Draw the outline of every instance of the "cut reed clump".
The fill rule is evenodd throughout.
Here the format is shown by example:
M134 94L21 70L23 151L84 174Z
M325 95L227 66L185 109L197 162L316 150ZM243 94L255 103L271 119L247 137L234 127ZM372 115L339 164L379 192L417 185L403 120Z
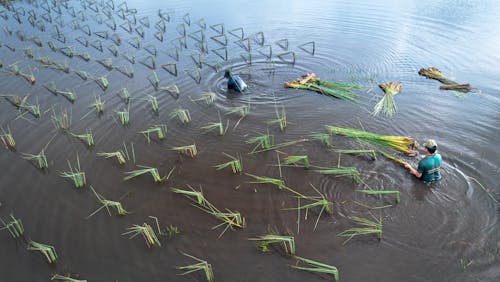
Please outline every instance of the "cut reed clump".
M110 208L114 208L116 210L117 214L123 216L129 214L123 207L121 203L117 201L112 201L105 198L100 194L96 192L92 186L90 186L91 189L99 202L102 206L100 207L96 210L86 217L87 219L91 217L97 213L105 207L108 213L111 217L111 213Z
M280 126L280 130L283 131L287 126L287 120L285 108L283 105L282 108L281 115L276 107L275 109L276 119L268 122L268 124L279 124Z
M243 170L242 162L242 158L243 157L239 156L237 158L225 153L222 153L226 156L232 159L231 161L217 165L214 167L218 170L221 170L227 167L231 167L232 171L234 174L241 173Z
M395 105L394 95L400 93L401 89L401 83L397 82L390 82L386 83L379 84L379 86L385 93L382 99L374 106L373 115L377 116L381 112L385 115L390 117L394 115L397 111L396 104Z
M148 95L148 99L147 100L150 104L153 111L153 112L158 113L159 111L159 107L158 102L156 97L151 95Z
M121 98L124 103L127 104L129 103L131 97L129 93L127 88L124 87L119 90L116 95Z
M179 270L184 271L186 271L180 274L181 275L185 275L194 272L199 271L203 271L208 282L213 282L214 280L214 276L211 264L210 264L206 261L185 253L182 254L198 262L190 265L180 266L175 267Z
M317 172L321 174L331 175L342 176L349 176L353 178L353 179L356 183L360 183L361 181L360 174L357 168L355 167L339 167L335 168L331 168L315 170Z
M346 101L353 102L357 102L358 98L358 95L351 91L360 88L359 86L352 84L347 84L343 83L333 82L322 80L318 78L312 73L302 76L302 77L290 82L285 82L285 88L292 88L310 90L326 95L332 96Z
M107 78L102 76L103 77L99 77L94 79L95 81L102 90L105 91L109 86L109 80L108 82Z
M371 149L363 150L365 149L339 149L334 151L337 152L341 154L368 154L373 158L371 159L376 160L376 151Z
M264 134L254 137L247 139L246 142L248 144L256 144L256 146L252 149L251 153L257 152L263 150L270 150L271 148L274 144L274 136L269 134L269 132L265 133L267 134Z
M324 273L333 276L335 282L339 282L339 274L338 269L334 266L322 263L309 259L303 258L298 256L294 256L294 257L297 261L297 264L291 266L293 268L305 271L313 272L318 273ZM299 264L300 263L304 263L308 265L309 266L302 266L296 265Z
M11 220L7 222L4 222L0 217L0 222L4 225L0 230L8 230L11 235L14 239L19 238L24 235L24 228L21 220L20 219L16 219L11 213L10 216Z
M222 122L219 113L219 122L214 122L210 123L200 128L207 131L205 132L213 131L211 130L218 129L218 133L220 137L221 136L225 135L229 125L229 120L228 120L226 125L224 128L224 124Z
M2 128L1 127L3 134L0 135L0 139L6 147L12 150L15 150L16 148L16 143L14 138L11 132L10 127L7 127L7 131L6 131Z
M124 172L127 176L122 180L126 181L141 175L149 173L153 178L156 183L160 183L164 181L164 180L168 180L173 170L174 169L171 170L169 174L168 174L163 177L161 177L159 172L157 168L150 167L146 166L139 165L137 166L142 168L142 169L130 171L131 172Z
M127 228L128 231L122 234L122 235L126 235L130 234L132 235L128 238L131 239L141 234L149 248L154 247L161 247L161 244L155 232L152 227L148 224L144 223L141 225L134 224L132 227Z
M90 106L95 108L95 109L97 113L103 113L104 109L104 104L106 102L101 99L101 96L95 96L95 102L91 105Z
M284 190L282 189L286 188L285 182L281 179L272 178L268 177L253 175L254 174L245 173L245 175L249 176L255 179L255 181L248 183L265 184L271 184L276 186L279 190Z
M181 146L177 147L174 147L171 149L179 152L184 155L194 158L196 157L198 153L197 149L196 144L192 144L192 145Z
M159 140L161 140L165 139L165 136L167 132L167 128L166 124L161 124L159 125L154 125L147 129L143 131L139 132L145 136L149 144L151 140L150 134L156 134Z
M392 136L382 135L361 130L354 129L350 128L345 128L330 126L325 126L330 134L335 134L353 138L372 144L402 152L410 156L414 156L418 154L418 151L415 149L418 147L418 143L412 138L404 136Z
M285 166L304 167L304 168L309 169L310 165L309 159L307 155L299 155L295 156L289 156L285 157L284 162L280 165Z
M334 214L333 213L333 202L327 200L325 195L322 193L315 187L310 183L310 186L317 192L319 196L298 196L299 203L297 208L290 208L285 210L305 210L305 219L307 219L308 213L310 209L317 207L322 207L319 213L314 226L314 230L316 229L320 218L324 211L325 212L330 215ZM310 202L310 203L304 205L300 205L300 199Z
M255 238L249 238L248 240L254 241L258 241L258 247L261 251L266 252L269 250L269 244L280 244L282 247L286 255L293 256L295 255L296 251L294 237L292 236L285 236L279 235L269 234L265 235L259 236Z
M118 161L120 165L122 165L126 163L126 161L123 153L120 149L119 151L111 152L101 152L96 154L99 156L101 156L107 158L116 158Z
M406 162L403 160L392 155L381 150L378 150L379 153L385 157L397 163L404 165Z
M94 142L93 135L91 129L87 129L87 133L85 134L75 134L71 133L71 135L81 140L85 143L86 143L88 147L90 147L94 146Z
M41 169L47 169L48 167L48 161L43 148L40 153L36 155L32 154L25 153L24 152L22 157L27 160L35 160L37 164L37 166Z
M177 188L172 187L171 190L173 192L179 194L181 194L192 199L194 198L196 200L194 200L199 206L203 206L206 205L207 200L205 198L201 189L200 187L200 191L195 190L194 188L189 185L187 185L190 190L185 190Z
M53 115L52 113L51 120L55 128L58 129L66 131L70 129L71 123L71 114L68 114L66 110L61 111L60 115L58 117L54 109L52 109Z
M115 111L115 112L118 116L122 125L128 125L130 121L129 111L128 109L124 109L121 111Z
M57 262L58 257L54 247L53 246L40 243L30 240L28 243L27 250L34 251L38 251L44 255L48 262L48 263L53 264Z
M191 117L189 112L187 109L179 108L174 111L175 112L170 113L170 119L175 118L177 118L181 123L186 124L190 123L191 119Z
M338 236L348 237L344 244L348 242L351 239L356 236L363 235L368 235L373 234L377 235L379 242L382 238L382 219L381 215L378 220L371 214L373 221L368 219L356 217L350 217L355 223L360 225L364 227L352 228L348 229L342 232L337 235Z
M244 106L240 106L232 108L226 115L230 114L237 113L239 114L240 118L244 118L245 117L249 114L251 109L250 105L242 105Z
M396 203L399 203L400 201L400 191L396 190L379 190L381 191L373 190L357 190L360 192L370 195L385 195L394 194L396 197Z
M53 280L58 280L66 282L87 282L87 280L76 279L69 276L65 276L57 274L56 274L50 279Z
M202 94L200 98L192 99L190 96L189 99L193 102L203 102L208 106L213 105L216 100L216 94L212 92L206 92Z
M175 85L169 85L167 86L157 86L158 90L165 91L167 92L176 99L178 99L180 95L180 91L178 87Z
M85 172L81 171L79 159L78 154L77 157L77 166L73 167L72 167L70 161L69 163L69 159L67 162L70 169L69 171L65 171L60 173L60 176L65 178L69 178L74 181L73 182L76 188L80 188L84 187L86 183Z
M429 79L435 79L446 85L440 86L440 89L445 90L452 90L461 92L466 93L473 89L472 88L469 84L459 84L447 78L442 74L440 70L434 67L429 67L431 68L423 69L425 68L420 69L418 73L419 75L424 76Z

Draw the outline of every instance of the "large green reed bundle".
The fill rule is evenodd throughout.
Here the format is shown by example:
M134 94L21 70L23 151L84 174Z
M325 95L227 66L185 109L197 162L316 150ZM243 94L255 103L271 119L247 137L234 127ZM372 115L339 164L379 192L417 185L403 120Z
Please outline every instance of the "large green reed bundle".
M30 161L33 160L35 160L37 164L37 166L41 169L47 169L48 167L48 163L47 158L45 154L45 149L42 149L40 153L36 155L33 154L23 153L23 158Z
M445 90L453 90L465 93L470 91L473 88L468 84L459 84L447 78L442 74L440 70L434 67L432 67L425 69L423 68L419 70L418 74L425 77L429 79L435 79L446 85L440 86L440 89Z
M168 180L173 170L174 169L171 170L169 174L168 174L163 177L161 177L159 172L157 168L139 165L137 166L142 168L142 169L130 171L131 172L124 172L127 176L122 180L126 181L139 176L146 174L150 174L153 178L153 179L156 183L160 183L164 181L164 180Z
M12 150L15 150L16 148L16 143L14 138L10 129L10 127L7 127L7 131L6 131L2 128L1 127L2 133L0 136L0 139L4 145L8 148Z
M0 221L3 225L3 226L0 230L5 230L9 231L9 232L14 239L19 238L24 235L24 228L21 220L20 219L16 219L11 213L10 215L10 221L6 222L1 219L0 217Z
M379 86L385 93L382 99L374 106L373 115L378 115L382 112L385 116L393 116L397 111L397 109L394 98L394 95L400 93L401 89L401 83L397 82L389 82L385 83L379 84Z
M283 131L287 126L287 120L285 108L283 105L282 108L281 115L276 107L275 109L276 119L268 122L268 124L279 124L280 126L280 130Z
M196 103L199 102L203 102L208 106L213 105L216 100L216 94L212 92L204 92L199 98L193 99L190 96L189 98L191 101Z
M198 153L197 149L196 144L192 144L192 145L181 146L177 147L173 147L172 150L178 151L180 153L189 157L194 158L196 157Z
M69 129L71 125L71 114L68 114L66 110L61 111L60 115L58 116L53 107L52 112L51 120L55 128L61 130L65 131L69 130Z
M341 154L368 154L373 158L371 159L376 160L376 151L372 149L366 149L368 150L362 149L338 149L334 151Z
M53 246L40 243L30 240L28 243L27 250L34 251L38 251L44 255L48 262L48 263L53 264L57 262L58 257L54 247Z
M338 167L334 168L330 168L314 170L317 172L321 174L329 175L333 175L341 177L342 176L348 176L353 178L353 179L356 183L360 183L361 181L360 174L357 168L355 167Z
M100 194L96 192L92 186L90 186L90 187L97 199L101 205L99 208L86 217L87 219L91 217L97 213L105 207L110 217L111 213L110 208L114 208L116 210L117 214L123 216L129 214L123 207L121 203L117 201L112 201L105 198Z
M177 118L182 124L186 124L190 123L191 119L191 117L188 109L179 108L169 114L170 118L170 119Z
M348 137L355 138L361 141L367 142L372 144L402 152L410 156L414 156L418 154L417 148L418 144L414 138L403 136L394 136L382 135L361 130L354 129L350 128L345 128L330 126L325 126L330 134L334 134L341 135Z
M53 280L57 280L67 282L87 282L87 280L76 279L69 276L65 276L57 274L56 274L50 279Z
M400 201L400 191L396 190L378 190L380 191L374 190L358 190L358 192L361 192L370 195L389 195L394 194L396 197L396 202L399 203Z
M404 165L406 163L405 161L390 154L381 150L378 150L379 153L385 157L397 163Z
M261 251L266 252L269 250L269 245L274 244L279 244L283 249L286 255L294 256L296 252L295 242L293 236L278 235L272 234L265 235L259 236L255 238L250 238L247 240L255 241L259 242L257 246Z
M94 141L93 136L91 129L87 129L87 133L83 134L77 134L71 133L71 135L81 140L85 143L86 143L88 147L92 147L94 145Z
M142 225L139 225L135 224L131 227L127 228L128 231L122 234L122 235L126 235L130 234L132 235L128 238L130 239L134 239L133 238L141 234L149 248L154 247L161 247L161 244L155 232L152 227L148 224L144 222Z
M282 165L280 166L286 166L303 167L307 169L311 166L310 165L309 159L307 155L296 155L292 156L289 156L285 157L284 162L280 164Z
M167 132L167 128L166 124L161 124L159 125L154 125L147 129L143 131L139 132L145 136L149 144L151 140L150 134L156 134L159 140L161 140L165 139L165 136Z
M265 133L267 134L264 134L250 138L245 141L248 144L256 144L256 146L252 149L251 153L252 153L264 150L270 150L271 148L274 144L274 136L269 134L269 132Z
M122 125L128 125L130 121L129 109L127 108L128 109L124 109L121 111L115 111L115 112L118 116Z
M68 171L64 171L60 173L60 176L65 178L69 178L74 181L73 182L76 188L83 188L86 183L85 172L81 171L79 159L78 154L77 157L77 166L72 167L68 159L67 162L70 170Z
M214 280L214 276L211 264L210 264L206 261L185 253L182 254L198 262L190 265L181 266L177 266L176 268L186 272L184 272L179 275L185 275L194 272L199 271L203 271L208 282L213 282Z
M223 152L224 155L232 159L231 161L217 165L214 167L218 170L221 170L227 167L231 167L232 171L235 174L240 173L243 171L242 158L239 154L238 157L234 157L230 155Z
M298 264L290 266L293 268L305 271L313 272L318 273L323 273L334 276L333 277L335 282L339 282L339 274L338 269L334 266L322 263L309 259L297 256L294 256L294 259L296 259ZM297 265L300 263L304 263L308 266L301 266Z
M299 78L294 81L289 82L285 82L284 86L287 88L292 88L309 90L317 92L322 94L331 96L347 101L351 102L355 102L359 99L356 93L351 91L355 89L359 89L359 86L352 84L347 84L343 83L333 82L322 80L316 77L312 72L311 74L307 74Z
M373 220L373 221L368 219L356 217L350 217L355 223L362 226L362 227L351 228L346 230L342 232L337 235L338 236L348 237L344 244L356 236L363 235L369 235L373 234L377 235L379 241L382 239L382 218L380 215L379 219L375 218L372 214L370 214Z

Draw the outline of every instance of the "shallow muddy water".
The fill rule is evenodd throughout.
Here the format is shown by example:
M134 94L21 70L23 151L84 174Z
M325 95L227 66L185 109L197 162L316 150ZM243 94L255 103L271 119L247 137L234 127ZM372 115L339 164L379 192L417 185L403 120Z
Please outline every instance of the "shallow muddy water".
M186 253L211 263L216 281L320 281L332 278L291 268L297 262L276 245L263 254L250 239L273 232L294 237L298 256L337 266L341 281L496 281L500 278L499 249L499 184L500 94L499 10L497 1L275 1L216 1L96 1L18 1L0 7L0 71L0 95L28 96L26 104L41 106L40 119L17 108L6 99L0 98L0 124L5 131L10 130L16 142L16 151L0 147L0 218L6 221L11 213L23 222L26 238L14 240L6 229L0 231L0 281L48 281L56 272L91 281L206 281L201 271L182 276L176 267L196 262L182 254ZM334 134L331 149L316 141L302 142L267 152L249 154L255 146L245 140L270 131L276 144L308 138L312 132L325 132L325 125L354 128L382 134L410 136L422 143L429 138L437 140L443 161L441 182L430 185L419 182L401 166L381 156L336 154L335 149L370 149L357 141ZM256 184L248 174L234 175L229 168L216 170L214 166L231 160L223 154L241 155L244 173L283 179L288 187L304 195L317 196L311 184L333 204L333 214L322 214L315 229L319 207L297 213L297 196L268 184ZM324 80L360 84L358 104L307 91L283 88L283 84L311 71ZM238 211L245 218L246 228L213 229L220 221L195 206L187 197L171 192L171 188L189 189L187 185L202 191L206 199L220 210ZM354 166L359 170L362 184L350 178L319 174L315 168L277 167L286 155L307 155L313 167ZM181 233L172 238L158 236L162 246L149 248L140 235L132 239L124 234L130 226L147 222L156 230L155 216L162 229L175 225ZM383 96L377 84L391 81L402 82L402 92L395 96L398 112L393 118L370 115L376 102ZM337 234L356 226L351 217L369 218L373 216L383 221L383 235L380 242L375 235L356 236L343 245L346 238ZM460 83L469 83L476 89L466 94L439 90L440 82L417 75L419 68L438 67L444 75ZM110 200L120 201L129 214L125 216L109 215L104 209L87 219L100 205L90 187ZM47 264L42 254L27 251L25 239L55 246L59 258L56 265ZM78 158L87 183L81 190L59 175ZM228 91L222 73L230 67L250 86L245 95ZM157 167L162 176L173 170L168 180L158 184L148 174L124 181L125 173L137 169L139 165ZM125 142L131 159L121 167L115 159L99 157L96 153L122 150ZM152 136L150 144L141 131L163 123L168 128L164 141ZM49 169L40 170L35 162L24 159L25 153L37 154L45 148ZM55 129L52 116L67 111L72 123L68 131ZM358 191L367 189L400 191L401 201L397 204L393 196L369 196ZM61 95L54 95L43 86L53 81L59 90L72 91L78 96L73 103ZM172 147L196 144L199 153L194 159L178 154ZM169 115L180 107L189 110L192 121L185 126ZM44 67L38 60L45 56L56 62L69 64L70 72ZM282 132L277 124L269 124L284 105L289 126ZM155 88L149 80L155 71L161 86L177 85L179 96ZM224 136L200 128L218 120L229 127ZM89 148L72 134L82 134L91 129L95 145ZM33 85L11 71L15 63L24 74L32 72L37 80ZM216 99L214 105L192 102L206 92L214 92ZM102 115L91 109L97 95L106 101ZM230 110L249 104L250 113L242 119ZM130 123L122 126L116 112L129 109ZM106 77L110 84L104 91L92 78ZM130 96L129 104L116 94L125 86ZM159 111L155 114L148 100L152 95L158 99ZM95 60L111 58L114 68L110 70ZM68 57L59 50L71 46L75 56ZM75 55L86 52L92 57L88 62ZM76 70L89 73L86 81L76 75ZM125 66L133 70L133 78L123 74ZM418 159L395 154L416 165ZM218 36L220 24L224 24L223 36Z

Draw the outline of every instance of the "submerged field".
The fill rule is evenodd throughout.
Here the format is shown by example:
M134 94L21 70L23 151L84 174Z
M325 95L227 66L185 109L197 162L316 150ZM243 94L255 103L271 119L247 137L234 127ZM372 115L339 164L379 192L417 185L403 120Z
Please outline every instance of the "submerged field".
M13 1L0 5L0 171L0 245L1 281L39 281L76 279L94 281L314 281L319 280L366 281L495 281L499 278L498 243L498 141L499 74L495 24L500 13L493 2L439 4L423 1L403 4L379 3L269 3L261 0L251 4L195 1L164 2L70 1ZM410 175L399 162L406 161L416 165L421 156L412 157L414 140L422 144L428 137L437 140L443 158L442 181L427 186ZM437 67L448 79L441 82L471 83L472 91L440 91L441 83L418 75L420 68ZM250 89L243 95L227 89L224 70L230 69L247 83ZM410 138L363 139L355 129L378 134ZM307 88L299 83L305 73L316 73ZM387 8L399 11L387 21Z

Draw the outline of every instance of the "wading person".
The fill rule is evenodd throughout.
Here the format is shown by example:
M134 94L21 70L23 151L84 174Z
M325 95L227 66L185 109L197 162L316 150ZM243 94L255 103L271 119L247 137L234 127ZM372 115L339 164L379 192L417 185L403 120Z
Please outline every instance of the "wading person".
M407 169L414 175L425 182L431 182L440 180L441 176L439 171L442 161L441 155L437 153L437 144L434 140L430 139L423 144L425 156L418 164L417 169L413 168L410 164L406 163L404 164Z
M233 89L238 92L242 92L247 89L247 86L245 82L237 75L233 75L231 71L230 70L226 70L224 76L224 78L228 79L227 85L228 83L228 89Z

